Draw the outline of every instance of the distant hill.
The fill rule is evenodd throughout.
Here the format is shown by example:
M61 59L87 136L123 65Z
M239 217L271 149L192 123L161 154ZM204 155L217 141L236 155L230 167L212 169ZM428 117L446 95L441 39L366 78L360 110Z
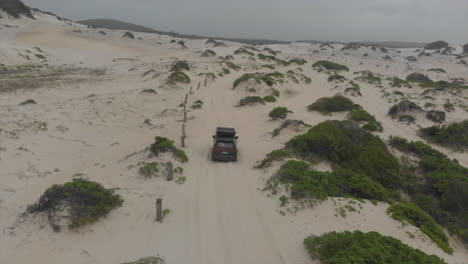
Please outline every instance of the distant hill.
M286 44L291 42L285 41L270 40L260 39L252 39L230 38L222 38L202 36L195 35L181 34L173 32L159 31L154 29L139 25L124 22L112 19L91 19L87 20L76 21L78 23L88 25L93 25L98 28L105 28L113 30L125 30L137 32L152 33L163 35L167 35L175 38L196 39L203 39L214 38L218 40L233 41L247 44L251 45L262 44Z
M34 18L31 12L31 8L25 5L22 1L18 0L0 0L0 9L4 11L9 15L14 18L20 18L20 14L28 17L34 19Z

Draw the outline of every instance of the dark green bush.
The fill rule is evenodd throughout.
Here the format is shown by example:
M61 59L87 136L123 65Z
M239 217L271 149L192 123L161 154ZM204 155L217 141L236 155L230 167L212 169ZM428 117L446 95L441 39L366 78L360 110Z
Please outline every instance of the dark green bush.
M139 174L147 178L151 178L152 176L156 176L159 171L159 164L156 162L152 162L150 163L145 163L141 164L142 166L138 169Z
M187 61L183 60L184 61L177 61L171 66L171 70L172 72L176 72L180 71L185 70L189 71L190 69L189 65L188 65Z
M412 248L398 240L394 238L382 235L376 232L372 232L364 233L360 231L349 232L332 232L326 233L320 236L310 236L304 240L304 244L312 259L319 259L322 264L398 264L402 263L413 264L447 264L443 260L434 255L429 255L417 249Z
M248 73L243 75L234 81L233 86L233 88L237 87L240 84L250 79L254 79L259 83L263 82L269 86L272 86L278 82L282 82L282 80L284 76L282 73L276 72L272 72L274 73Z
M367 199L371 199L388 201L390 196L387 190L379 183L369 177L341 168L337 169L333 172L322 172L309 169L309 164L302 161L291 160L283 164L277 174L277 180L283 184L288 184L291 195L294 199L310 198L317 199L325 199L328 197L355 197Z
M408 222L408 223L417 227L442 249L447 253L452 254L453 250L450 246L447 237L442 229L434 220L429 214L425 212L416 205L412 203L397 203L393 204L388 208L387 213L391 215L394 219Z
M290 59L288 62L288 64L292 64L303 65L307 63L308 62L304 59L303 59L293 58L295 59Z
M57 214L62 212L64 207L67 209L69 221L69 228L76 229L84 225L92 223L105 216L113 209L122 205L123 201L120 195L114 194L114 190L104 188L101 184L83 179L75 179L62 185L63 184L56 184L46 190L36 203L29 206L26 211L27 214L42 212L47 213L51 225L56 232L60 231L59 223L62 218Z
M314 103L308 106L307 109L310 111L317 111L323 114L327 114L331 113L336 112L350 111L358 106L355 104L349 99L345 97L340 95L335 95L337 96L329 97L324 97L319 99Z
M346 79L344 76L336 74L332 75L328 77L328 82L338 81L341 82L345 81Z
M171 74L168 79L171 82L176 82L185 83L187 84L191 82L190 78L183 72L179 71L176 71Z
M422 137L434 143L455 148L468 148L468 119L458 123L453 123L449 125L445 126L434 126L420 129L420 133Z
M366 82L366 83L380 85L381 83L381 78L375 75L376 74L369 71L364 71L360 72L356 72L362 75L361 76L354 79L356 80Z
M289 113L293 113L288 108L284 107L277 107L270 111L269 116L271 118L274 120L281 119L285 119Z
M395 77L392 79L391 86L394 87L401 87L399 88L403 87L412 88L412 85L407 81L401 79L397 77Z
M338 71L349 71L349 68L343 65L338 64L330 61L316 61L312 66L312 67L317 68L323 68L327 70Z
M239 55L244 54L249 56L253 56L255 55L254 53L249 51L244 48L241 48L237 49L234 53L235 55Z
M263 101L266 102L275 102L277 101L275 96L269 95L271 96L267 96L263 97Z
M248 105L250 104L254 104L258 103L265 104L262 98L258 96L248 96L240 100L239 105L240 106Z
M321 123L311 128L307 133L295 137L286 143L287 148L297 155L303 158L307 158L315 156L328 160L339 166L372 178L387 188L395 188L402 182L401 175L399 175L399 165L398 161L389 151L385 143L378 137L370 133L359 127L356 123L349 121L338 121L334 120Z
M416 193L413 194L415 202L434 218L438 223L447 227L452 232L463 238L466 243L468 243L468 237L464 236L465 232L468 228L468 168L463 167L455 160L451 160L444 154L434 149L430 146L422 142L407 141L406 139L398 137L391 137L389 140L389 145L404 152L414 154L420 158L419 166L425 179L424 183L417 186Z
M188 161L188 158L183 150L178 149L174 144L174 142L164 137L157 136L155 139L155 143L153 143L150 147L151 152L156 156L160 153L168 152L172 152L175 158L184 163Z

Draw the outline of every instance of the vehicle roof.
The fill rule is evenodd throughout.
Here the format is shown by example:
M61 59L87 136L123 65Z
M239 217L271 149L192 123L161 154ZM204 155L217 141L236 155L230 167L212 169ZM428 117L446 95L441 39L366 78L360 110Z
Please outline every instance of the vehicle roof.
M219 132L223 132L236 133L234 128L219 127L218 126L216 131Z

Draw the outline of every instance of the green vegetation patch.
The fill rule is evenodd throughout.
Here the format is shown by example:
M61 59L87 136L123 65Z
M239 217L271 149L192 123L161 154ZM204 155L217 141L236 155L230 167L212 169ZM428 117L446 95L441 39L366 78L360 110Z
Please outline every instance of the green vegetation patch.
M202 108L203 104L204 104L202 100L198 100L194 102L191 107L193 109L198 109Z
M323 114L329 114L334 112L338 112L349 111L355 108L356 108L356 104L355 104L349 99L345 97L340 95L335 95L337 96L329 97L324 97L319 99L314 103L308 106L307 109L310 111L317 111Z
M263 82L269 86L272 86L278 82L283 82L284 76L282 73L276 71L272 73L248 73L243 75L234 81L233 86L233 88L235 88L242 83L250 79L254 79L255 80L259 83Z
M223 63L230 69L237 71L241 69L241 67L234 63L229 61L224 61Z
M333 82L335 81L339 82L343 82L347 79L344 76L336 74L332 75L328 77L328 82Z
M166 260L163 258L159 256L154 256L150 257L145 257L140 259L136 261L123 263L121 264L166 264Z
M288 62L288 64L305 65L308 62L304 59L294 58L295 59L290 59Z
M248 96L240 100L239 105L240 106L249 105L258 103L262 104L266 104L265 103L261 97L257 96Z
M378 182L387 188L394 189L403 182L402 176L399 172L400 167L398 161L389 151L385 143L379 137L372 134L363 129L357 124L351 121L342 121L330 120L321 123L313 127L306 133L295 137L286 143L286 148L296 155L306 160L315 157L328 160L338 166L366 176Z
M74 179L73 181L62 184L56 184L46 190L36 203L28 206L25 214L29 214L42 212L47 213L48 221L56 232L60 231L59 223L62 217L64 207L69 215L65 217L69 219L69 229L76 229L84 225L92 223L107 215L112 210L122 205L123 201L120 195L114 193L114 189L106 189L101 184L83 179Z
M354 74L359 74L362 76L355 78L355 80L365 82L370 84L379 85L380 85L382 81L380 77L376 75L376 74L369 71L360 71L362 72L357 72Z
M157 175L159 171L159 163L155 162L146 163L144 162L138 165L142 165L141 166L138 171L138 173L146 178L150 178Z
M401 78L395 77L392 79L391 86L392 87L396 87L400 88L404 87L408 88L412 88L412 86L408 81L400 79Z
M440 68L433 68L429 69L426 71L430 71L438 73L447 73L444 69Z
M287 185L293 199L302 199L307 198L324 200L328 197L357 197L366 199L389 200L389 195L386 189L379 183L373 179L360 173L356 173L348 169L340 168L332 172L321 172L310 169L310 165L304 161L290 160L281 166L275 177L271 178L267 186L275 191L275 187L279 183Z
M393 204L388 208L387 213L391 215L394 219L408 222L408 223L417 227L425 234L435 243L448 254L452 254L453 250L450 246L447 237L442 229L434 220L429 214L425 212L415 204L407 202L405 203L397 203Z
M289 113L294 113L287 108L285 107L277 107L270 111L269 116L271 118L274 120L281 119L285 119Z
M164 137L157 136L155 139L155 143L154 143L150 146L150 150L153 154L157 156L158 154L168 152L172 152L173 156L180 161L184 163L188 162L188 158L183 150L182 150L178 148L174 145L174 141L172 141Z
M252 52L251 52L244 48L240 48L238 49L233 53L236 55L242 55L242 54L250 56L254 56L255 54Z
M391 137L389 140L389 145L401 151L415 155L419 158L419 162L418 166L425 180L424 182L411 187L409 190L414 202L422 209L433 217L437 223L446 227L452 232L458 235L468 244L468 169L460 165L457 160L453 160L449 158L444 154L434 149L429 145L419 141L409 141L400 137Z
M383 127L382 127L381 123L376 120L375 116L372 115L365 110L363 109L354 109L352 110L351 110L349 115L349 119L358 122L365 122L363 128L369 131L379 131L379 132L383 131Z
M315 62L312 66L314 68L323 68L327 70L338 71L349 71L349 68L346 66L329 61L326 61L322 60L324 61L319 61Z
M263 101L266 102L276 102L277 100L275 96L271 95L263 97Z
M345 230L344 232L332 232L326 233L320 236L310 236L304 240L305 247L313 259L318 259L323 264L358 264L383 263L439 264L447 264L442 259L434 255L428 255L420 250L412 248L398 240L394 238L382 235L376 232L370 232L366 233L359 231L350 232Z
M171 74L168 79L171 82L176 82L183 83L187 84L191 82L190 78L185 73L180 71L176 71Z
M453 123L449 125L438 126L434 126L420 129L420 135L424 138L432 142L437 144L454 148L468 148L468 119L458 123Z

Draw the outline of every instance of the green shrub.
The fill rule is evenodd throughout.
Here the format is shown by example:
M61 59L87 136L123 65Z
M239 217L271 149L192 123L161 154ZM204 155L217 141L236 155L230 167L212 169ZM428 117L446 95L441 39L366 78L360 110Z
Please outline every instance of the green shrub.
M436 223L432 217L421 209L416 205L412 203L397 203L393 204L388 208L387 213L391 215L394 219L408 222L408 223L417 227L442 249L447 253L452 254L453 250L450 246L447 237L441 227Z
M412 85L407 81L401 79L397 77L392 78L391 87L397 87L401 88L402 87L412 88Z
M188 65L187 61L183 60L184 61L177 61L171 66L171 70L169 71L175 72L185 70L189 71L190 69L189 65Z
M433 68L426 70L429 71L440 73L447 73L444 69L440 68Z
M346 169L338 169L333 172L323 172L311 170L309 164L302 161L290 160L281 166L277 174L276 178L280 183L288 185L291 195L294 199L310 198L315 199L325 199L328 197L357 197L366 199L389 200L389 194L381 184L370 178L362 174L356 173Z
M239 105L240 106L248 105L250 104L254 104L258 103L265 104L262 98L258 96L248 96L240 100Z
M254 79L259 83L263 82L269 86L272 86L278 82L282 82L284 77L285 76L281 73L277 72L272 72L274 73L248 73L243 75L234 81L233 86L233 88L237 87L240 84L250 79Z
M266 102L275 102L277 101L275 96L265 96L264 98L263 96L263 101Z
M290 156L290 153L286 151L282 150L274 150L266 155L266 158L261 161L260 164L255 167L256 168L263 168L268 167L270 166L272 162L281 160Z
M468 229L468 220L466 217L468 213L468 174L468 169L460 165L458 161L449 159L446 155L434 149L429 145L422 142L407 141L406 139L399 137L390 137L389 141L389 145L406 153L414 154L420 158L419 165L424 178L425 178L424 185L418 187L413 195L416 203L428 213L440 224L445 226L452 232L458 235L468 244L468 237L463 236L464 230Z
M303 65L307 63L308 62L304 59L303 59L293 58L295 59L290 59L288 62L288 64L292 64Z
M49 222L55 231L60 231L59 223L62 217L61 215L65 206L68 212L69 226L70 229L76 229L84 225L92 223L105 216L113 209L123 205L123 200L120 195L114 193L114 189L106 189L101 184L83 179L73 179L73 181L63 184L56 184L46 190L36 203L28 206L26 212L27 214L43 212L47 213Z
M349 68L343 65L338 64L333 62L327 61L316 61L312 66L312 67L317 68L323 68L327 70L338 71L349 71Z
M212 50L208 49L204 51L201 55L203 57L211 57L216 56L216 53Z
M295 137L286 143L286 147L301 158L317 157L328 160L339 166L372 178L387 188L394 188L402 183L402 179L398 172L399 168L398 160L390 153L385 143L378 137L368 132L361 128L355 123L351 121L338 121L335 120L323 122L313 127L306 133Z
M273 119L274 120L281 119L285 119L289 113L292 113L292 111L291 111L285 107L276 107L269 113L269 117Z
M172 152L173 156L183 163L188 162L188 158L183 150L177 148L174 144L174 142L164 137L157 136L155 139L155 143L153 143L150 147L151 152L156 156L160 153L168 152Z
M255 55L254 53L249 51L244 48L241 48L237 49L234 53L235 55L239 55L244 54L249 56L253 56Z
M314 103L308 106L307 109L310 111L317 111L323 114L328 114L334 112L338 112L349 111L356 108L356 105L349 99L345 97L340 95L335 95L337 96L329 97L324 97L319 99Z
M369 71L363 71L361 72L356 72L361 74L361 76L356 78L354 79L360 81L362 81L371 84L380 85L381 83L381 78L375 75L376 74Z
M328 82L338 81L341 82L345 81L346 79L344 76L336 74L332 75L328 77Z
M343 232L332 232L326 233L320 236L310 236L304 240L305 247L313 259L319 259L322 264L348 264L391 263L432 264L447 264L441 259L434 255L429 255L417 249L412 248L398 240L394 238L382 235L376 232L372 232L364 233L360 231L349 232L348 230Z
M198 100L194 102L191 107L193 109L198 109L202 108L203 104L204 104L203 101L199 100Z
M449 125L445 126L434 126L420 129L420 133L422 137L434 143L455 148L468 148L468 119L458 123L453 123Z
M138 169L139 174L147 178L151 178L152 176L156 176L159 171L159 164L156 162L153 162L149 163L143 163L139 170Z
M375 132L381 132L383 131L383 127L382 127L381 123L375 120L372 120L363 125L363 128L368 131Z
M176 82L185 83L187 84L191 82L190 78L183 72L179 71L175 71L177 72L173 72L169 77L168 80L172 82Z

